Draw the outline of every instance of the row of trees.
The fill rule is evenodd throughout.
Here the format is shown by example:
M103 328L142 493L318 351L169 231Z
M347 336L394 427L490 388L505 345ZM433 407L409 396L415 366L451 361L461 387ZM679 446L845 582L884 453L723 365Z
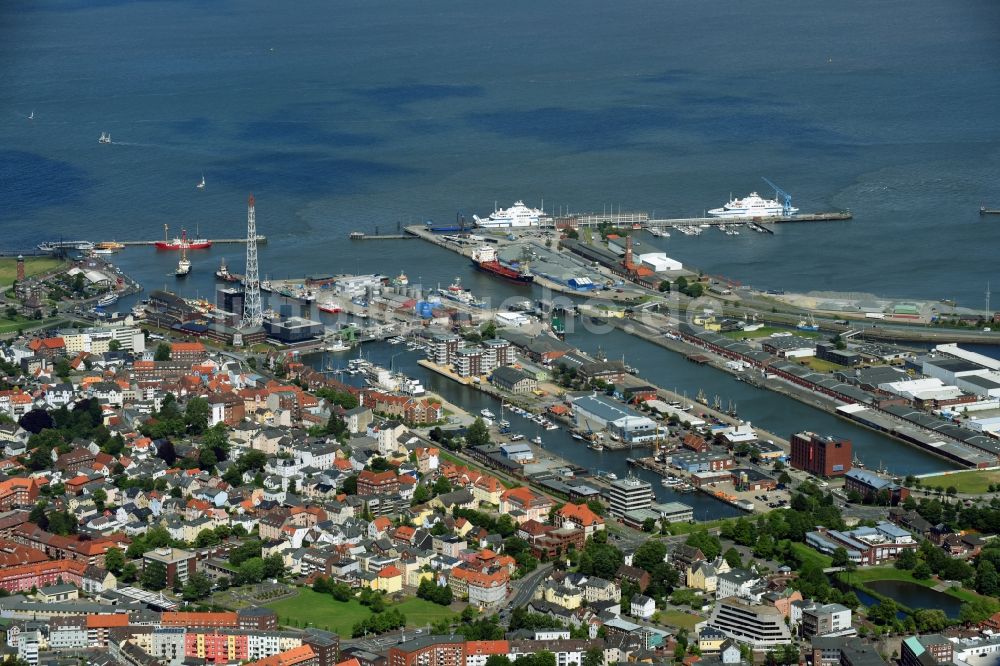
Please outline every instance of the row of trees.
M392 609L381 613L376 613L354 624L352 628L352 637L356 638L364 636L368 634L380 634L406 626L406 618L404 614L397 609Z
M451 604L453 600L453 592L449 585L439 586L434 581L427 579L423 579L418 587L417 596L421 598L443 606L447 606Z

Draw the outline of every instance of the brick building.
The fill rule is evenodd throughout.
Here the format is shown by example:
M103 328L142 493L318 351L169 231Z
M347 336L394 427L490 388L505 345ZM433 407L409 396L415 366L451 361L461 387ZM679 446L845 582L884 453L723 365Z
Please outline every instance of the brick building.
M791 440L791 464L794 468L806 471L814 475L826 477L843 475L850 471L852 466L852 443L846 439L831 437L823 437L811 432L802 432L794 435Z

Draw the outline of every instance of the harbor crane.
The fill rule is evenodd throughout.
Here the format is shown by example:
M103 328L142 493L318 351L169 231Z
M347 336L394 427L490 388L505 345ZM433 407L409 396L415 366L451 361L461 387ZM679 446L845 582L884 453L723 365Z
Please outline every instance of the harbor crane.
M780 201L782 205L782 213L784 216L788 216L792 214L792 199L791 195L787 193L767 178L763 177L761 178L774 190L776 199Z

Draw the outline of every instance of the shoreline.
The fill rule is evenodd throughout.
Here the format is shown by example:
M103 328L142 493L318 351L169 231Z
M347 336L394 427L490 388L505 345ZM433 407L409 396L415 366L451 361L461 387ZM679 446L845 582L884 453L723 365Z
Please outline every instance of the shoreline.
M726 366L719 356L710 350L682 341L669 339L638 330L639 326L646 326L629 320L622 320L611 318L601 318L629 335L633 335L673 352L687 355L695 353L709 358L709 365L734 377L741 381L745 381L759 388L777 393L811 407L818 409L845 421L931 455L938 459L953 462L953 460L932 450L917 446L906 440L884 431L869 426L857 420L848 418L838 411L835 402L807 389L801 392L782 382L750 381L742 378L747 375ZM955 470L941 470L932 474L952 471L967 471L971 468L962 468Z

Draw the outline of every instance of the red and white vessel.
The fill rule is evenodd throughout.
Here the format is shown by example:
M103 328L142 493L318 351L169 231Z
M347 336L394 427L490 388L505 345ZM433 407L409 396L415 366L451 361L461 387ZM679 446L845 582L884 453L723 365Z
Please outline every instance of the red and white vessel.
M182 235L178 238L169 239L168 234L168 225L164 224L164 240L155 242L155 248L162 250L180 250L207 249L211 247L212 241L203 238L189 239L186 235L186 230L182 229Z
M522 264L516 268L500 263L495 247L484 245L473 251L471 258L474 266L479 270L512 282L523 284L531 284L534 280L534 276L529 273L526 266Z

